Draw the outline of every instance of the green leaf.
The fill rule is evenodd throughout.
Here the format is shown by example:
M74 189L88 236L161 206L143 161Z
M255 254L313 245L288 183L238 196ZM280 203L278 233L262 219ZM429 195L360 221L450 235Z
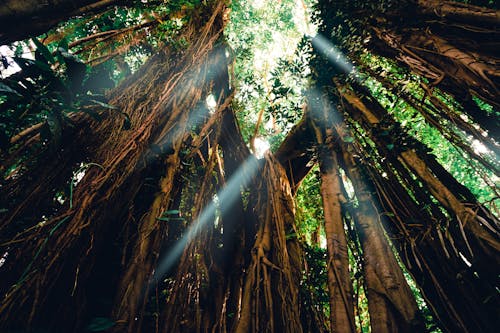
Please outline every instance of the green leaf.
M68 50L68 47L65 47L61 45L59 45L57 49L55 54L57 59L60 64L64 64L66 63L65 58L62 53L69 54L67 50ZM62 44L62 41L61 42Z
M168 215L176 215L180 213L180 211L178 210L169 210L167 211L162 214L163 216Z
M347 143L351 143L354 142L354 138L350 136L344 136L343 139L343 141Z
M60 48L66 51L69 49L69 43L67 38L65 37L59 42L58 46L58 50Z
M92 332L99 332L104 331L114 326L115 322L109 318L105 317L96 317L92 319L90 323L87 327L88 330Z
M93 99L89 99L89 101L94 103L105 108L115 110L117 109L117 107L100 101ZM127 116L128 118L128 115Z
M164 215L168 215L165 213L160 217L155 218L160 221L168 222L173 221L184 221L186 220L182 217L168 217ZM179 213L172 213L172 215L177 214Z
M60 115L56 113L58 112L52 111L47 116L47 124L48 124L51 136L51 141L57 145L58 145L62 136L62 125Z
M395 145L393 144L388 144L386 145L387 149L391 150L394 149Z
M11 88L5 84L0 82L0 93L10 94L15 95L21 97L23 96L20 94L15 90Z
M56 63L56 59L53 57L51 53L46 46L42 43L36 38L33 38L32 40L36 46L38 48L37 49L43 57L48 63L54 64Z
M82 60L80 59L75 55L68 52L67 49L60 47L59 47L57 51L65 60L67 62L84 65L86 67Z
M16 62L22 70L29 70L31 66L37 67L39 69L45 72L50 73L53 75L53 73L49 65L38 60L29 59L20 57L13 57L12 59Z

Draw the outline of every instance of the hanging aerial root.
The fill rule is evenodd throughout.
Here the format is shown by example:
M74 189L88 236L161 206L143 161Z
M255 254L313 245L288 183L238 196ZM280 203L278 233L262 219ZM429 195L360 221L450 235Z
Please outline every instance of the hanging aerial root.
M436 318L441 318L443 325L451 330L474 331L490 327L487 316L495 311L494 302L484 302L485 296L494 293L494 287L498 270L491 262L498 262L496 218L484 208L477 202L467 189L459 184L430 156L418 149L389 150L382 138L376 135L376 129L382 119L393 121L383 108L368 96L359 97L352 89L339 89L345 111L370 135L371 144L365 144L364 152L360 152L360 156L373 156L367 159L371 165L371 177L376 185L380 200L389 213L386 217L392 222L386 225L394 244L398 244L399 254L406 266L416 278L418 284L435 313ZM375 145L377 153L371 151L370 145ZM445 235L440 238L437 229ZM451 281L446 276L455 276ZM376 158L377 154L386 158ZM442 248L454 251L446 251Z
M198 16L193 16L182 37L194 43L181 52L169 49L164 50L154 57L137 73L126 81L111 94L110 103L129 115L132 127L125 136L122 129L122 119L106 118L95 126L92 134L96 144L87 148L89 159L101 167L88 169L84 177L74 189L72 199L72 207L61 208L59 212L47 212L47 221L25 235L24 241L9 247L9 260L2 268L2 294L11 289L9 296L0 303L1 322L12 327L31 325L28 318L43 325L50 325L51 319L56 313L65 319L57 322L68 330L74 330L73 326L92 311L92 303L98 300L91 295L100 288L97 283L86 289L81 282L95 275L94 267L106 267L106 257L101 254L115 255L116 249L111 240L121 239L120 230L130 224L129 230L134 230L137 221L142 219L152 221L156 217L148 214L148 204L140 202L136 196L142 192L148 177L160 178L157 166L164 165L164 183L157 184L164 192L164 196L151 213L155 214L168 207L168 180L178 165L173 152L179 150L179 146L189 135L189 130L200 125L210 116L204 106L204 100L216 78L213 73L215 69L221 70L228 64L222 60L224 53L220 48L213 55L212 50L221 33L224 4L220 2L213 7L205 8L211 15L206 25ZM139 240L138 248L146 259L142 259L149 267L142 267L146 274L136 282L139 286L146 280L156 256L147 255L159 249L161 237L149 245ZM146 222L139 234L133 232L119 242L131 244L151 233L154 228ZM120 281L121 270L116 268L109 277L109 281ZM23 211L18 211L17 216L8 217L13 221L22 218ZM72 312L74 302L87 304ZM140 199L155 203L154 194ZM113 294L117 284L106 290L108 297ZM36 299L27 298L22 295L40 293ZM77 265L68 259L76 257L83 259ZM50 314L43 311L49 308L53 309ZM72 138L83 142L86 138ZM64 223L56 223L66 216ZM172 161L167 161L173 154Z
M290 187L284 170L273 157L266 155L262 172L252 191L252 202L258 223L256 237L252 250L251 260L246 273L242 296L240 317L236 321L234 332L303 332L300 320L299 288L301 260L294 245L294 241L287 240L287 234L294 231L294 213Z
M358 202L358 207L351 210L351 216L354 220L363 251L364 274L370 317L370 324L374 332L388 332L392 331L419 332L423 330L423 321L412 292L406 281L386 238L381 224L379 210L371 193L370 188L362 173L362 163L356 160L346 144L341 144L340 158L347 174L352 183Z

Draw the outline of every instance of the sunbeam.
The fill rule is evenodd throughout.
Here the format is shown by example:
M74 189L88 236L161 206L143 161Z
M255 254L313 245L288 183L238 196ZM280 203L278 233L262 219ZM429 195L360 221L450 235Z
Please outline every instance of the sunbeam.
M351 62L337 47L332 44L329 40L318 33L314 37L308 36L313 46L320 54L324 56L333 64L337 66L346 74L351 74L355 72L355 67Z
M164 257L160 259L158 264L150 281L151 286L162 280L161 279L174 265L181 256L187 244L197 236L207 225L211 225L212 219L216 212L217 204L213 199L202 211L197 218L191 225L181 239L176 242L168 253ZM256 174L263 162L252 156L250 156L238 169L231 177L224 188L217 194L218 202L224 202L228 207L234 204L242 187L247 186L250 181Z
M342 114L338 111L334 104L329 101L327 97L323 96L319 89L313 87L306 92L307 104L314 120L316 122L323 127L325 127L334 124L340 124L343 122L343 118Z

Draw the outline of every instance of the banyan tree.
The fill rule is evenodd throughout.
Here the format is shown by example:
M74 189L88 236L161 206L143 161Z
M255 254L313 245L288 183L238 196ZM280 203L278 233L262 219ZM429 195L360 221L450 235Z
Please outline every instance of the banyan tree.
M0 332L495 332L500 327L498 181L500 82L500 13L494 1L445 1L423 0L387 1L198 1L6 1L0 5L0 31L2 70L0 93ZM265 64L266 74L251 70L258 60L253 46L278 39L271 27L287 30L300 24L306 29L286 57ZM256 143L270 135L271 149L259 156Z

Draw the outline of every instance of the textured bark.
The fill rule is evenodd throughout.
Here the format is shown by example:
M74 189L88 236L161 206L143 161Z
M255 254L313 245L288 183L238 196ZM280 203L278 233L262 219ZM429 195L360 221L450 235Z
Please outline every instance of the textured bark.
M480 253L481 253L493 259L500 248L500 244L498 240L498 221L492 214L489 221L480 216L470 208L451 190L447 186L439 177L436 170L430 169L427 163L413 150L405 150L400 153L398 157L426 183L430 191L439 202L447 209L454 214L463 226L460 226L460 229L464 228L473 237L477 238ZM371 111L364 101L367 97L359 98L346 90L342 96L361 113L371 126L378 124L381 120L380 114L384 115L385 111L381 106L371 103ZM443 168L438 171L444 176L451 178ZM472 205L480 205L475 202L471 202ZM473 196L466 195L472 200Z
M183 34L190 46L178 51L164 50L148 62L144 68L111 94L110 103L131 116L132 131L122 132L122 119L108 117L99 123L93 122L69 139L84 144L63 146L65 162L50 160L39 169L17 174L2 202L13 198L1 220L0 255L9 257L0 266L0 329L36 328L59 331L83 331L91 318L112 316L114 332L281 332L324 331L312 305L302 303L301 287L304 264L294 225L293 193L318 157L320 164L328 257L327 275L331 309L330 328L333 332L355 332L347 242L342 213L343 199L337 157L338 139L334 135L338 114L325 106L312 120L305 117L283 142L275 157L267 155L261 164L250 156L229 106L231 98L224 47L215 47L223 29L224 1L194 13ZM475 200L473 196L419 146L398 150L389 149L386 140L376 135L382 122L394 125L394 119L354 82L355 90L338 88L350 121L363 128L374 150L343 150L344 167L355 186L359 207L353 215L363 248L366 286L373 332L424 331L412 295L382 230L374 200L356 164L370 161L369 174L387 216L387 229L409 271L413 274L440 324L450 331L479 332L497 329L493 319L498 312L498 219ZM434 30L375 28L380 41L413 70L433 79L464 101L470 101L470 92L495 103L499 74L491 50L477 56L473 50ZM471 23L482 17L489 23L498 12L470 13L470 6L421 0L422 16ZM237 182L231 204L223 200L210 213L205 225L196 225L203 214L245 161L260 166L252 183ZM66 206L52 204L55 192L69 180L82 150L90 167ZM75 1L68 7L54 7L67 15L95 10L114 1ZM164 254L180 243L182 253L165 272L159 264ZM162 214L182 209L186 219L176 225ZM204 102L208 94L214 94L220 106L212 116ZM14 1L0 5L0 14L14 17ZM188 227L207 227L191 240ZM19 13L33 19L32 13L21 4ZM36 25L29 25L19 33L34 33ZM38 173L45 178L29 184ZM32 5L35 15L44 11ZM254 174L243 168L244 176ZM69 2L51 1L60 6ZM472 261L469 266L461 255ZM48 24L48 16L39 22Z
M341 202L342 194L340 184L339 172L336 154L334 152L334 141L332 123L328 113L329 109L322 102L319 107L310 102L314 121L313 126L318 146L318 155L321 178L320 192L322 197L324 216L324 225L328 253L327 260L327 274L330 309L330 331L335 332L355 332L354 311L352 296L353 292L352 283L350 278L347 242L342 215Z
M146 286L149 282L150 274L154 270L159 254L156 249L160 249L166 233L166 224L156 219L168 210L174 183L174 177L177 173L180 162L179 155L180 143L176 141L176 145L173 149L175 154L168 156L165 166L166 171L160 182L161 191L155 197L148 213L140 222L138 229L138 238L134 246L132 259L125 269L121 280L115 309L113 315L120 323L128 324L128 332L134 332L140 330L141 321L136 320L137 316L142 317L138 314L143 310L140 301L144 302L145 297L149 291Z
M341 194L338 171L338 167L336 159L332 152L328 150L320 154L321 192L323 200L323 204L325 220L325 231L327 243L328 255L328 286L330 294L330 328L332 332L355 332L353 307L352 298L352 285L349 273L349 264L347 248L347 242L342 218L340 198Z
M223 308L225 301L225 285L217 249L217 245L220 241L220 231L209 222L215 221L215 214L211 214L206 221L206 210L210 203L212 195L216 192L217 179L213 177L213 172L217 166L218 150L214 148L205 155L206 163L201 164L203 174L193 173L201 179L194 179L193 185L197 183L196 193L189 203L193 214L191 224L188 230L200 229L197 233L189 236L185 235L176 242L183 242L186 236L186 244L178 266L173 275L173 285L168 289L167 305L161 315L159 326L162 332L178 332L211 331L219 329L222 322ZM155 282L161 287L164 274L158 276ZM173 247L178 246L174 242ZM157 268L161 270L161 264ZM186 194L191 194L188 190Z
M125 309L118 303L116 312L127 317L118 319L134 320L140 296L139 290L145 286L155 261L164 228L155 215L167 208L172 184L168 183L179 162L175 156L179 146L190 140L190 131L206 122L209 116L208 110L201 107L219 71L225 67L214 65L211 51L222 30L222 14L224 7L221 2L212 7L206 7L208 20L194 15L183 36L193 44L179 56L172 50L164 50L152 58L143 69L127 80L111 94L110 103L129 114L132 125L130 132L125 134L122 129L122 118L110 117L95 125L92 135L97 143L87 149L92 162L100 167L89 168L85 176L73 192L72 205L60 206L57 211L40 211L38 218L46 213L48 220L44 226L34 217L28 221L32 227L26 229L15 245L1 248L9 253L9 260L2 268L2 281L8 281L8 285L2 284L2 294L6 295L0 304L0 325L15 328L33 325L52 330L55 323L62 332L83 329L92 316L109 316L110 309L104 310L100 298L112 299L119 285L122 289ZM26 212L13 210L6 218L14 223ZM98 279L103 269L107 272L106 283L99 283ZM136 263L126 267L131 272L121 275L128 260ZM151 239L149 233L153 231L161 231ZM220 48L216 53L224 55ZM155 191L162 193L155 197ZM193 149L201 146L194 144Z
M80 126L74 127L64 126L62 130L62 149L46 150L35 148L29 143L37 143L41 140L39 134L27 139L28 144L19 148L4 160L2 162L2 166L7 168L13 165L18 165L17 169L4 179L0 179L0 206L8 210L0 214L0 242L6 242L13 237L20 229L19 224L27 223L31 220L40 218L40 212L50 207L57 209L58 204L53 199L56 193L64 188L68 188L73 171L79 168L79 163L86 160L88 152L85 145L72 142L72 138L89 136L95 123L87 116L79 115L71 120ZM25 154L32 154L36 157L20 163L16 162ZM12 223L15 219L18 223Z
M270 156L266 156L262 171L253 192L255 197L252 202L257 220L258 225L254 244L251 253L251 260L246 271L241 301L241 312L235 323L234 332L240 333L253 332L303 332L302 325L300 321L301 306L299 296L300 271L301 255L295 240L287 240L287 234L294 233L294 207L290 187L284 170L275 159Z
M133 0L75 0L71 1L67 0L53 0L49 1L33 0L26 0L22 1L12 0L5 0L0 6L0 44L5 44L35 36L44 33L60 22L75 16L99 12L111 6L121 4L132 4ZM18 22L24 22L20 26Z
M411 197L401 181L402 174L389 172L383 177L375 170L371 170L370 175L375 182L378 196L386 212L391 212L385 216L390 221L385 225L393 242L398 250L401 259L411 273L420 289L439 326L445 331L452 332L486 332L495 331L497 320L492 320L497 310L497 299L492 296L496 293L495 288L476 276L473 269L467 266L460 257L457 247L459 246L449 232L449 222L438 213L429 214L426 210L421 209L422 205ZM384 163L385 170L391 170L389 163Z
M498 85L500 73L498 69L494 64L499 58L484 57L453 45L445 39L433 33L430 29L424 31L421 27L415 28L407 28L401 32L388 28L372 27L377 40L382 42L382 44L373 43L376 51L388 56L392 53L401 63L409 68L414 72L430 80L434 84L456 97L459 101L464 102L469 98L471 93L477 96L498 108L499 106L497 98L499 89Z
M445 19L449 19L461 22L471 23L478 25L496 26L500 25L500 11L458 2L434 0L417 0L417 3L422 13L434 17Z
M483 131L475 127L475 125L462 118L461 110L454 110L447 105L441 100L433 95L432 88L422 82L420 85L424 95L424 102L419 99L419 91L411 92L407 91L405 84L397 79L392 79L364 65L362 71L368 73L379 82L383 85L383 87L396 96L401 98L410 106L421 114L429 125L439 130L442 135L453 144L481 163L487 168L498 173L500 167L491 159L478 154L469 144L470 140L465 141L461 132L462 131L471 136L476 140L483 143L489 149L496 154L500 154L500 147L495 141L499 141L498 133L494 130L498 127L493 120L489 117L486 123L482 122L478 124L484 129L488 131L488 136L485 137Z
M487 330L492 325L491 321L479 319L492 311L495 301L485 301L495 284L498 265L491 265L492 262L498 262L497 222L495 217L477 203L472 195L459 184L454 184L450 175L431 158L416 150L391 151L386 148L387 142L373 134L372 139L390 163L384 162L384 168L389 171L394 166L399 174L389 186L384 178L380 177L378 186L383 195L384 205L394 212L397 223L394 237L401 240L401 256L412 272L419 277L417 281L428 297L433 309L440 308L435 314L451 332L457 329L471 332ZM381 119L389 119L382 107L366 96L356 97L352 91L340 89L349 113L363 125L368 132L374 132ZM415 197L426 202L419 191L427 191L450 212L450 218L439 218L439 211L433 212L434 216L426 214L407 192L409 187ZM424 230L407 226L402 216L407 216L407 219L422 221L422 227L429 223L428 230L433 235L431 239ZM473 262L472 268L467 267L461 260L459 252ZM413 179L415 174L424 185L420 190ZM468 287L464 288L463 281L471 279ZM389 194L391 186L399 189L394 193ZM435 204L429 200L426 205L432 208ZM449 247L455 251L453 255L445 248ZM401 178L409 170L415 172ZM468 207L479 207L475 212ZM444 228L447 246L442 233ZM479 277L471 276L474 270ZM445 278L455 275L456 279ZM462 224L465 218L468 224ZM450 225L450 219L455 223ZM417 246L417 239L421 239ZM457 298L457 293L462 296Z
M360 171L359 161L355 161L353 155L349 153L346 146L342 146L343 165L353 185L359 206L354 212L354 218L363 250L364 264L364 272L372 332L422 332L424 328L423 321L420 314L413 294L409 287L403 274L389 245L379 219L379 214L370 190Z
M308 149L314 141L314 135L307 116L304 116L299 123L294 126L280 146L274 155L283 166L291 183L292 193L295 193L301 182L311 169L313 165L312 161L313 157L312 151Z

